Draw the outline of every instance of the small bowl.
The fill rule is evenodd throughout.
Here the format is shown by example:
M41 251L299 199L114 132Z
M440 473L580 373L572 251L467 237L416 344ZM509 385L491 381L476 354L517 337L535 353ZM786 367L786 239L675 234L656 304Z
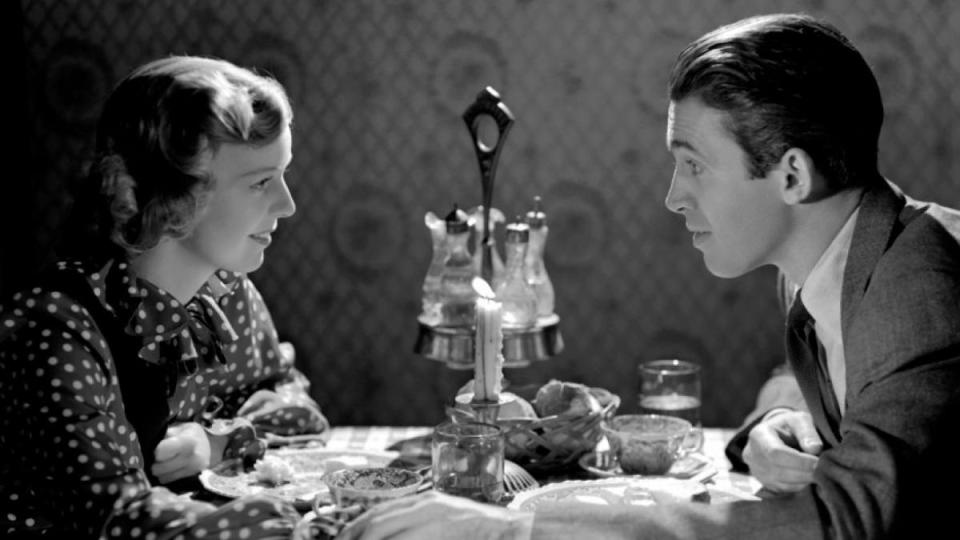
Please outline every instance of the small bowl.
M667 474L673 464L681 456L683 440L692 429L691 423L681 418L651 414L626 414L616 416L604 424L604 431L610 443L613 455L619 462L621 469L627 474L656 475Z
M416 472L406 469L395 467L366 467L368 468L340 469L326 474L321 478L329 488L333 502L337 507L344 508L356 505L367 508L388 500L394 499L415 493L424 480L422 476Z

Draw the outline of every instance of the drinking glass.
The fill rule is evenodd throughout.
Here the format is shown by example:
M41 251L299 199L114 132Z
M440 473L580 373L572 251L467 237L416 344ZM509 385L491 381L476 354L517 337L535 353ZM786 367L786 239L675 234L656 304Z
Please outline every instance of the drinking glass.
M638 402L641 413L659 414L683 418L693 424L693 429L684 441L683 447L686 452L698 452L702 450L703 438L701 419L701 383L700 366L692 362L675 359L658 359L639 363L638 370L640 385Z
M482 502L497 503L504 494L503 472L504 466L504 438L502 428L496 425L477 422L446 422L435 427L432 440L432 470L434 489L449 494L464 497Z

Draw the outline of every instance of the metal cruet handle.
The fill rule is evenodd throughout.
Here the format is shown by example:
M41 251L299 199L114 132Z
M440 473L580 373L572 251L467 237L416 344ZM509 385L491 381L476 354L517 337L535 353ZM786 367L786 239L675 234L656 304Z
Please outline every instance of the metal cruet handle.
M483 236L481 244L481 277L490 284L493 275L492 258L492 240L490 236L490 214L496 169L501 150L514 118L511 112L501 100L496 90L487 86L478 95L476 99L462 115L472 138L480 167L483 202ZM478 130L480 116L487 114L496 122L498 133L496 144L492 148L479 138Z

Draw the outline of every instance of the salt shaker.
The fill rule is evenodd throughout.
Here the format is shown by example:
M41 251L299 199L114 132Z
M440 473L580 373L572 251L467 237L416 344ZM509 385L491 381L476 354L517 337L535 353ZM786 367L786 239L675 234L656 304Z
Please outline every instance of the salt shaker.
M502 318L504 328L525 328L535 325L537 318L537 300L535 290L527 283L525 268L525 257L529 240L529 227L519 219L507 225L505 242L506 264L502 278L495 284L496 299L501 302L503 311Z
M455 204L452 211L445 217L446 245L446 256L444 260L440 291L441 326L468 327L474 325L476 310L475 305L477 294L472 285L472 280L475 275L473 261L467 246L469 231L466 213Z
M527 282L534 290L537 299L538 317L543 318L553 315L555 301L553 285L545 267L544 256L544 251L549 229L546 223L546 214L540 209L541 197L535 196L533 209L526 214L526 222L529 227L529 241L525 259L526 275Z

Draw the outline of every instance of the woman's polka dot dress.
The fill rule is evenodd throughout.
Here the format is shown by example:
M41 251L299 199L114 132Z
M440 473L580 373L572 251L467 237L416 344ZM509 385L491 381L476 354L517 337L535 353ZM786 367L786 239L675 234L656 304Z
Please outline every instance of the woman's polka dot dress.
M217 415L240 409L247 397L259 390L271 390L281 399L272 407L261 407L246 418L260 429L282 432L325 429L327 425L315 403L306 396L306 382L282 353L260 295L246 277L236 277L232 293L216 294L207 286L185 307L163 291L133 276L125 262L113 260L100 264L65 262L40 279L40 286L18 294L0 310L0 480L0 536L41 535L51 538L273 538L289 536L300 515L289 505L269 498L242 498L219 507L182 496L152 484L147 473L158 435L173 421L201 421L212 400L223 403ZM232 444L234 453L241 452L250 435L241 433Z

